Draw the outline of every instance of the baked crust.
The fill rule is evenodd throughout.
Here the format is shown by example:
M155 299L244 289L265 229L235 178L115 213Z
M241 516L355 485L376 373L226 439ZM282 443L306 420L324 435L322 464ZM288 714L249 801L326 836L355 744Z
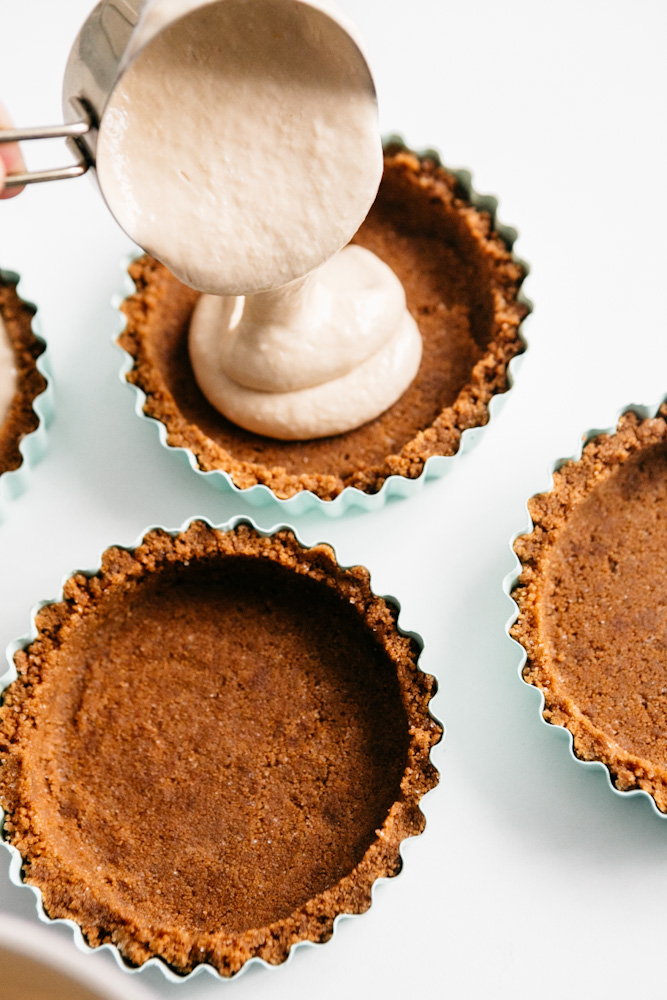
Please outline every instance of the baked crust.
M33 409L34 400L46 388L46 381L35 365L45 348L43 341L35 335L32 329L32 321L35 311L34 307L21 300L16 291L16 279L5 272L0 271L0 317L5 325L14 355L16 370L16 388L5 419L0 425L0 474L17 469L23 461L19 446L22 439L37 428L40 420Z
M136 550L108 549L97 575L75 574L64 586L64 599L38 611L36 638L15 659L19 678L6 690L0 714L0 800L5 810L4 836L22 855L24 880L40 888L48 916L75 919L90 944L114 943L127 961L138 966L157 955L183 975L204 962L231 977L253 956L279 965L297 941L327 941L337 914L366 911L375 879L398 874L401 841L424 829L419 800L438 780L428 754L443 732L427 711L436 682L417 668L418 644L396 628L397 609L372 593L365 568L341 569L328 545L304 549L287 529L265 539L247 524L226 533L196 521L180 535L152 530Z
M599 435L586 445L579 460L566 462L555 474L552 491L533 497L529 504L534 530L516 540L515 549L523 568L513 594L520 614L510 633L527 651L524 680L540 688L545 698L544 719L571 731L575 755L584 760L597 760L606 765L618 790L640 788L651 794L660 810L667 813L667 576L664 555L667 545L667 408L663 405L655 418L641 420L633 411L622 415L616 433Z
M371 494L377 492L389 476L419 477L429 456L456 454L463 430L487 423L490 398L508 389L507 371L510 360L525 348L518 328L527 310L517 297L525 272L493 228L489 214L472 206L456 177L434 162L393 144L385 152L385 173L374 205L354 241L373 251L391 266L405 286L408 306L421 331L424 348L419 374L403 396L381 416L352 432L313 441L283 442L252 434L230 423L209 405L196 386L187 351L187 327L198 293L180 284L161 264L146 256L132 264L129 271L137 290L122 306L128 322L118 342L135 359L127 378L147 395L143 411L166 425L168 445L190 449L202 471L225 470L239 489L263 483L282 499L307 489L325 500L332 500L348 485Z

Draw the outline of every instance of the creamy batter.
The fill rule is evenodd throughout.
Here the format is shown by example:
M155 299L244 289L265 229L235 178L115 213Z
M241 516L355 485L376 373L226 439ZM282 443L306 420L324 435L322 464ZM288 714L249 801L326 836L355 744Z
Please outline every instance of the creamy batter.
M190 357L197 381L210 402L231 420L252 431L281 439L315 438L348 431L379 415L404 392L418 371L423 344L416 324L406 309L404 288L389 267L371 252L358 246L348 246L312 275L277 291L244 298L203 296L196 307L190 330Z
M190 352L195 377L208 400L229 419L254 432L284 439L313 438L346 432L374 418L395 402L415 377L421 357L421 338L407 309L400 281L369 251L346 246L365 217L375 197L383 168L374 85L354 32L328 0L226 0L202 5L194 0L148 0L125 56L124 71L104 113L96 152L100 185L114 214L134 240L165 263L185 283L205 292L190 326Z
M104 111L97 148L97 171L103 193L119 223L136 242L166 264L185 284L213 294L245 294L278 287L310 272L346 244L368 212L380 181L382 162L375 93L369 71L351 37L327 15L296 0L225 0L191 11L156 35L131 62ZM165 0L148 8L156 18Z
M7 414L16 389L16 367L15 358L11 342L5 326L0 315L0 422L4 421Z

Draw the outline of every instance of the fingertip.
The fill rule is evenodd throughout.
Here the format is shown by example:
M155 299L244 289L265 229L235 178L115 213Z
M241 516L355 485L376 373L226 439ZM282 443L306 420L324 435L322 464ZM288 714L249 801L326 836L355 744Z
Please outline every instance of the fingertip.
M0 159L0 200L7 200L14 197L23 191L23 186L19 187L7 187L5 186L7 175L7 167L1 157Z
M14 197L23 191L23 186L6 188L6 180L9 175L17 173L24 173L26 169L21 150L18 143L0 144L0 200ZM11 120L4 106L0 102L0 129L11 128Z

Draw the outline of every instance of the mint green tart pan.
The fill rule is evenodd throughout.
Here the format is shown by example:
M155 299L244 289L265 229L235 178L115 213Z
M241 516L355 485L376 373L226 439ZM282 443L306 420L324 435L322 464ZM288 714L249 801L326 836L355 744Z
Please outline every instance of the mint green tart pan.
M317 509L335 517L354 507L372 511L391 497L410 497L429 479L442 476L472 447L489 419L495 419L526 347L525 319L531 308L521 288L528 268L513 252L517 232L498 223L495 198L475 194L468 172L447 172L434 151L414 155L395 137L385 143L385 173L376 202L355 239L386 261L403 282L410 309L422 333L424 352L418 376L400 399L374 421L346 434L310 442L278 442L236 429L203 400L192 375L187 352L187 325L197 294L179 284L162 265L146 257L124 264L124 284L114 304L122 311L116 339L124 354L120 379L131 384L138 417L154 422L160 443L215 488L235 493L257 507L276 504L285 518Z
M35 316L36 307L22 298L19 276L13 272L1 270L0 275L0 290L5 306L0 301L0 319L4 319L15 359L16 383L14 395L2 425L0 451L0 520L5 518L9 506L27 487L32 469L42 457L46 448L46 429L53 413L52 387L45 342L39 334L39 323ZM3 470L3 455L6 463Z
M407 842L425 829L420 800L439 780L430 755L443 730L429 710L437 681L419 667L422 639L401 629L399 603L373 594L367 569L340 566L328 544L304 546L288 526L262 531L244 517L217 527L198 517L176 531L151 527L133 548L111 547L102 554L99 569L70 575L59 598L36 607L30 633L8 647L9 668L0 679L0 799L4 808L3 843L10 855L10 880L34 893L41 921L68 925L81 952L111 949L121 968L134 973L158 968L171 983L205 975L228 980L253 965L279 967L300 947L328 942L342 918L367 911L380 883L400 874Z
M563 742L578 765L601 773L617 797L648 799L655 814L663 818L667 813L667 769L665 695L667 691L667 655L664 648L667 629L667 580L664 569L667 538L667 407L664 401L656 406L631 405L619 413L617 426L587 432L577 453L552 465L551 486L528 501L526 523L513 539L514 567L503 583L513 609L506 630L516 652L517 667L552 738Z

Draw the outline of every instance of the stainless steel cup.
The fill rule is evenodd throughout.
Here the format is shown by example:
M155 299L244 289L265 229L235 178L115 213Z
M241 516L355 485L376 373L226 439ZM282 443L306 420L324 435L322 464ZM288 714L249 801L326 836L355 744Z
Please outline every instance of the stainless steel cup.
M0 130L0 143L64 137L75 161L72 165L60 168L9 175L6 180L6 187L18 187L28 184L80 176L95 166L98 130L103 127L103 114L115 88L124 73L139 53L162 30L192 11L225 0L101 0L86 20L73 45L64 75L63 102L64 125L39 128ZM369 83L373 86L372 76L360 37L355 27L338 8L333 0L295 0L307 6L319 10L336 23L353 41L368 75ZM139 44L131 37L141 14L144 27Z
M106 103L120 74L121 62L144 0L101 0L90 14L76 39L70 54L65 74L63 90L63 106L65 121L64 125L0 131L0 142L4 143L53 138L65 138L76 161L67 167L9 175L6 180L6 187L15 187L52 180L65 179L82 175L94 165L98 129Z

